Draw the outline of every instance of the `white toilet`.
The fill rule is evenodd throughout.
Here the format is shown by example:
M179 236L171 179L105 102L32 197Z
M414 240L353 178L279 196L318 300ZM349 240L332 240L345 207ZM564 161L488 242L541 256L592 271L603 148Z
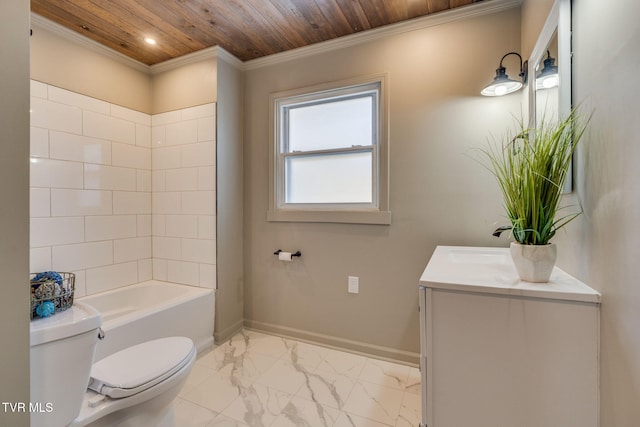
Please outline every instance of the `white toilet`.
M68 426L115 427L137 427L142 426L173 427L173 402L184 384L196 358L196 348L191 339L184 337L174 337L158 339L133 346L111 355L93 364L93 358L101 323L101 316L93 307L76 302L71 308L47 318L32 320L30 333L31 349L30 353L31 427L64 427Z

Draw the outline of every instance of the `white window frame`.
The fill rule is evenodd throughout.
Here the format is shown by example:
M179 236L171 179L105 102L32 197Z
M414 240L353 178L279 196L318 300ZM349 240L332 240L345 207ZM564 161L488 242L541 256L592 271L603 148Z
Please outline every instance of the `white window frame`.
M270 96L270 151L269 184L269 210L267 214L268 221L356 223L371 224L391 224L391 213L389 209L388 182L389 159L388 140L387 74L382 74L275 93ZM284 116L289 107L306 103L315 104L358 97L364 92L373 97L376 113L374 119L373 142L371 146L363 146L303 152L286 152L287 136L283 129L286 124ZM372 152L372 203L285 203L285 163L287 157L318 155L325 155L354 152Z

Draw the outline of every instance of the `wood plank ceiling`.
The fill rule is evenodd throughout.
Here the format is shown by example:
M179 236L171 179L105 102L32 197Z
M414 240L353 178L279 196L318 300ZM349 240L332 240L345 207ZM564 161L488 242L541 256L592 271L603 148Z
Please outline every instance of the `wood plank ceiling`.
M31 0L31 8L33 12L140 62L151 65L216 45L220 46L242 60L246 61L394 23L470 4L480 0ZM146 43L145 36L157 40L155 47Z

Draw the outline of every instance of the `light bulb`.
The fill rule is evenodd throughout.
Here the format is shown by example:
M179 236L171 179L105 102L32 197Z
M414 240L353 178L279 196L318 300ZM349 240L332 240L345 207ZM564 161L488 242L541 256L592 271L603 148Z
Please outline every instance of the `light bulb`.
M558 75L554 75L544 78L542 84L543 87L548 89L553 87L558 86Z

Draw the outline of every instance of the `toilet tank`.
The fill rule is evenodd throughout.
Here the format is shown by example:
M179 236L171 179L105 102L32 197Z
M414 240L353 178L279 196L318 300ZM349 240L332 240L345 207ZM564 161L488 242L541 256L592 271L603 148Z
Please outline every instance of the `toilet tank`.
M98 333L102 320L99 312L90 306L76 302L71 308L50 317L31 320L30 328L30 399L31 427L57 427L66 426L78 415L89 380L94 353L98 338Z

